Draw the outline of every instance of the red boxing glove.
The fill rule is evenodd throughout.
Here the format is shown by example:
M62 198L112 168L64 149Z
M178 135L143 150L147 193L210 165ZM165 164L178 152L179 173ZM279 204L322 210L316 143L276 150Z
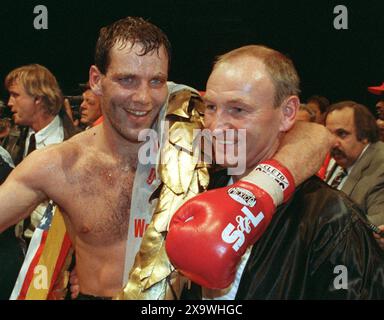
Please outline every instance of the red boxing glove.
M169 259L178 270L192 281L205 287L215 289L222 289L228 287L234 280L238 264L247 247L254 244L262 235L270 223L276 207L283 198L287 199L294 191L293 179L289 171L280 165L276 160L263 162L247 177L230 186L205 192L189 200L178 209L171 220L166 241L166 248Z

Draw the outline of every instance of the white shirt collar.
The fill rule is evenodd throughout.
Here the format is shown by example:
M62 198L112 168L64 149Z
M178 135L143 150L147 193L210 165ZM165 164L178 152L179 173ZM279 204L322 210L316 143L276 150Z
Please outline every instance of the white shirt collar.
M40 149L46 146L53 144L62 142L64 139L64 132L61 118L57 114L52 121L45 127L36 133L32 128L29 128L27 139L27 142L25 150L28 150L30 136L35 133L36 145L36 149Z

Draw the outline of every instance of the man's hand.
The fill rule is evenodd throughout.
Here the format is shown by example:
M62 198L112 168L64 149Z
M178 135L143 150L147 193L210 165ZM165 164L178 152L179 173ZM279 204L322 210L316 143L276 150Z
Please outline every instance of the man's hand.
M297 186L310 177L318 172L333 144L334 136L330 133L328 129L321 125L299 121L295 123L293 128L286 132L281 142L278 150L273 158L277 160L281 163L291 172Z
M79 281L76 270L76 266L72 271L70 275L70 283L71 299L73 299L73 300L77 298L80 292L80 288Z
M63 103L64 109L68 116L72 122L72 123L74 122L72 110L69 100L66 98Z
M72 108L68 99L64 99L64 104L63 102L64 109L65 111L72 123L75 127L79 126L80 123L79 119L74 119L73 115Z
M381 236L375 233L373 233L374 236L378 243L382 250L383 249L384 251L384 237ZM384 231L384 225L382 225L378 227L381 231Z

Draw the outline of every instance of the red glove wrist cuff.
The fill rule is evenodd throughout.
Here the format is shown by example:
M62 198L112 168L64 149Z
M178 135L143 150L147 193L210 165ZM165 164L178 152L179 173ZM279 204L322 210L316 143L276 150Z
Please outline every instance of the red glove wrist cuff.
M280 186L283 191L283 203L290 199L295 190L295 184L294 179L290 171L278 161L274 159L270 159L259 163L255 169L257 171L261 171L273 179Z

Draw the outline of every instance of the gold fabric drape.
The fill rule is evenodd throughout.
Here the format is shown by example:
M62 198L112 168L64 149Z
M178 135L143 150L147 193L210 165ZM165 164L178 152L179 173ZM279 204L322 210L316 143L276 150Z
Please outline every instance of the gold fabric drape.
M179 206L190 198L207 189L209 181L208 164L203 161L201 148L193 151L194 129L203 129L203 110L204 106L198 94L187 90L182 90L170 95L166 118L169 123L169 131L162 146L161 155L161 161L159 165L159 172L162 183L159 192L158 202L149 226L144 235L139 251L136 256L133 267L130 272L128 283L117 299L153 299L172 299L179 298L185 280L174 269L167 256L165 249L165 240L170 219Z

